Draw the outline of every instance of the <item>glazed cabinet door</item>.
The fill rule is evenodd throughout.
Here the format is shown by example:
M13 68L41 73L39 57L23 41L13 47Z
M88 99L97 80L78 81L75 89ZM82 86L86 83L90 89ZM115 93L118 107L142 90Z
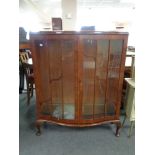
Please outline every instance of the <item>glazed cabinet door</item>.
M51 37L50 38L42 40L36 40L35 43L35 50L34 57L36 66L35 67L36 84L37 98L38 99L37 110L39 117L46 116L57 120L61 119L62 120L76 120L77 116L76 113L77 91L77 77L76 73L77 67L77 41L75 37L74 38L74 39L70 37L62 37L57 38Z
M80 61L81 61L80 71L81 77L81 86L80 84L81 90L80 94L81 106L81 112L80 110L81 116L81 120L88 120L88 122L95 119L103 119L115 117L118 107L119 103L120 87L120 83L119 78L120 80L121 67L123 44L123 40L121 39L109 39L104 36L97 37L93 36L84 36L80 38L81 50L81 56L79 60Z

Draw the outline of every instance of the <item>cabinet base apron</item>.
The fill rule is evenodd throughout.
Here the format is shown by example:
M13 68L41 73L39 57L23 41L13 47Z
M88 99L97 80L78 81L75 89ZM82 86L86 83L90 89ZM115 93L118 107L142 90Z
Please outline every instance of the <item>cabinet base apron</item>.
M40 119L36 121L36 135L39 136L41 135L42 131L41 132L41 127L42 125L46 126L46 123L52 124L56 124L61 126L76 127L80 127L80 128L84 127L82 128L86 127L95 126L105 124L111 123L116 125L116 131L115 136L117 137L121 136L120 135L121 121L119 120L113 120L101 122L94 123L88 124L89 123L81 124L72 124L64 123L48 120L46 120Z

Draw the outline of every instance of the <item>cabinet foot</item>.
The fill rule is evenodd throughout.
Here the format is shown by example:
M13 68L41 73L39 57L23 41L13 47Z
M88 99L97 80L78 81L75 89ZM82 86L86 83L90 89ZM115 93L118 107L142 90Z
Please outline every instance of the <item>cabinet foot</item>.
M39 136L41 135L41 124L42 123L38 122L36 124L36 130L37 128L36 135Z
M115 136L118 137L120 136L120 134L121 122L120 121L115 123L116 125L116 132Z
M40 136L41 134L40 130L39 132L38 130L36 133L36 136Z

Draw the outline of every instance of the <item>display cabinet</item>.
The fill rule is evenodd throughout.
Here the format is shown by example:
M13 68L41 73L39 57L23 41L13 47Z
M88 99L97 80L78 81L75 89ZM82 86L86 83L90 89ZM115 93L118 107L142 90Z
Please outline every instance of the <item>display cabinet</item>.
M118 32L113 32L83 31L81 32L65 31L50 32L46 31L44 32L31 33L30 36L32 52L32 56L34 65L34 72L36 91L36 117L37 135L41 133L40 127L43 122L55 123L61 125L76 127L82 127L98 125L105 123L116 123L116 136L119 136L119 130L121 125L119 117L120 115L121 95L124 72L125 60L128 36L128 33Z

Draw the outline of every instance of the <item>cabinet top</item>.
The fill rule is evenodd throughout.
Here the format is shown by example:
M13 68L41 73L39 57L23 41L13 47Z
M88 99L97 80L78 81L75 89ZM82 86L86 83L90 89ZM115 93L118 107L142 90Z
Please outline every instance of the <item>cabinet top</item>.
M71 35L75 34L74 35L78 34L79 35L95 35L104 34L108 35L106 34L115 35L119 35L117 34L123 35L127 35L130 33L126 32L112 31L40 31L38 32L31 32L30 35L35 35L39 34L40 36L40 34L45 35L62 35L64 34Z

